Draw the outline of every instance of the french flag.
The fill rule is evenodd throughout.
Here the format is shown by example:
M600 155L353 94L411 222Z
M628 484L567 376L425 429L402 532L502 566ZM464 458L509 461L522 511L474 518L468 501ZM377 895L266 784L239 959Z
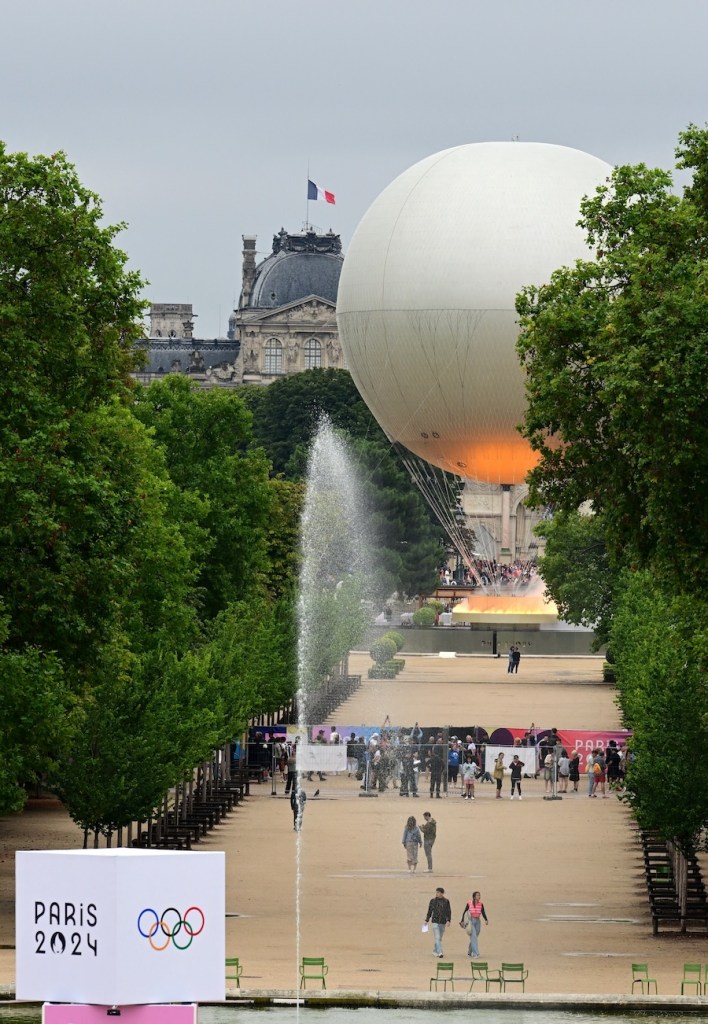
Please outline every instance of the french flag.
M321 188L312 181L308 179L308 200L321 200L333 205L335 204L335 197L334 193L325 190Z

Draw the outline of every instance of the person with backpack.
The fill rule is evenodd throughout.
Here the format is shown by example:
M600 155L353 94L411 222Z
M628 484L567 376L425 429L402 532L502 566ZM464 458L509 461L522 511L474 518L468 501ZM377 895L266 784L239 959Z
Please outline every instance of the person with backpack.
M605 786L606 784L606 762L604 757L602 751L598 750L594 759L593 770L593 783L592 796L597 798L597 790L599 786L603 798L607 798Z

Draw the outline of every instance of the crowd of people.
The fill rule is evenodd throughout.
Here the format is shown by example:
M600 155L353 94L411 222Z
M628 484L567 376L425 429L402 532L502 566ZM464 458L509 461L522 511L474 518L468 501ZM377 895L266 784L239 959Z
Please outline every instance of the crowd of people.
M489 586L527 586L537 573L537 564L533 561L517 560L509 564L499 563L495 560L476 559L470 565L460 566L454 572L446 561L438 570L438 582L440 587L457 585L466 587Z
M542 776L546 793L578 793L582 773L587 777L587 795L592 798L608 797L608 789L621 788L625 774L627 751L611 739L605 748L596 747L586 755L581 769L581 755L577 750L567 751L555 727L540 737L534 724L513 743L524 755L513 754L507 759L502 751L486 769L486 742L477 740L469 733L463 738L454 735L447 738L442 730L424 735L417 722L411 730L384 728L366 737L351 732L347 739L334 727L327 738L321 729L312 742L346 746L346 774L360 783L361 789L380 792L395 790L401 798L417 798L427 794L432 800L453 794L469 801L475 801L475 787L480 783L493 783L497 799L503 798L504 781L510 779L510 799L523 800L522 783L524 778ZM305 797L298 783L297 762L297 739L282 737L265 742L259 733L253 747L282 774L286 793L293 800L293 815L301 821ZM321 770L317 772L319 781L327 781L327 773ZM302 780L312 781L314 772L304 773ZM534 754L529 763L528 748L533 748Z

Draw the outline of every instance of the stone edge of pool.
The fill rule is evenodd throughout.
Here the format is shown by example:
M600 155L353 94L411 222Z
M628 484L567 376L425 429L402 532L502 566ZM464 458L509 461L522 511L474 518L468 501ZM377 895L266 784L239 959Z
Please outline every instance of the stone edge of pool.
M388 1008L426 1008L436 1005L451 1009L468 1007L474 1005L498 1009L533 1009L595 1011L611 1014L657 1010L688 1014L696 1013L705 1014L708 1007L708 996L652 995L557 993L519 993L509 994L487 993L423 992L408 990L376 991L350 990L303 991L293 990L243 989L239 990L227 990L225 1001L204 1003L199 1005L228 1007L269 1006L275 1007L292 1005L313 1006ZM41 1006L41 1001L15 1001L14 986L0 984L0 1003L22 1006Z

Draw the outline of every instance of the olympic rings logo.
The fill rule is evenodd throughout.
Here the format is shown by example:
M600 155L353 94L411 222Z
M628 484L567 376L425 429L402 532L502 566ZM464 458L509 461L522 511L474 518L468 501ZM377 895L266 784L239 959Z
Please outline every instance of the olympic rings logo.
M137 923L138 931L142 937L148 939L150 946L157 951L164 951L171 943L177 950L185 950L190 946L194 938L203 932L205 921L205 915L199 907L193 906L185 910L184 917L175 907L168 907L159 915L153 908L144 908L138 916ZM152 920L149 916L144 921L145 915L152 915ZM181 941L186 935L188 941Z

